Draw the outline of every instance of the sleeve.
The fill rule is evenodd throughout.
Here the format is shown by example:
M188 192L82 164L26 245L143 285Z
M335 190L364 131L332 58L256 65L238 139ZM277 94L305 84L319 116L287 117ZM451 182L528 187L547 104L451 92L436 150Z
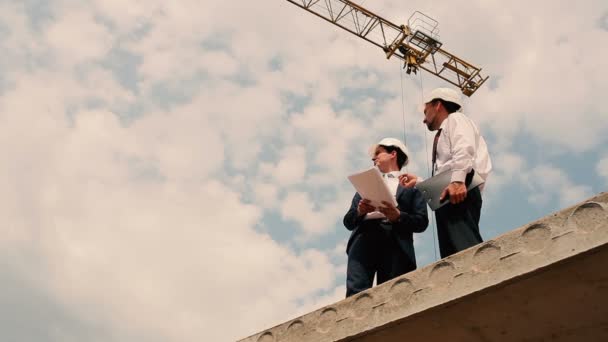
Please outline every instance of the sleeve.
M479 139L479 143L477 148L476 159L474 168L476 173L479 173L481 177L486 181L493 168L487 145L484 138L480 134Z
M409 198L409 204L407 212L400 208L400 216L399 221L394 225L398 229L402 229L417 233L425 231L428 226L429 221L426 203L420 191L414 188L411 191Z
M476 133L473 127L462 114L458 115L451 114L448 117L448 125L450 149L452 157L452 174L451 181L453 182L457 181L464 182L467 174L473 169L473 162L475 155Z
M357 209L360 199L361 201L361 197L357 192L354 196L350 207L343 219L343 224L350 232L363 222L363 217L358 215Z

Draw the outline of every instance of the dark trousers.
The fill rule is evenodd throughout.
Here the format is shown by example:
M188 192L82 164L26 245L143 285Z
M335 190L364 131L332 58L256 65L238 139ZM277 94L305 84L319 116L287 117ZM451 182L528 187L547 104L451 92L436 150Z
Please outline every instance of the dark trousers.
M390 230L387 229L380 225L365 226L353 241L348 252L347 276L346 285L347 289L346 293L346 297L348 297L372 287L375 273L378 285L415 269L416 266L407 255L399 246L395 238L391 236Z
M444 258L482 242L479 227L480 214L482 205L482 200L479 188L478 187L468 191L465 201L455 205L451 204L447 204L435 211L435 215L437 224L439 246L441 258Z

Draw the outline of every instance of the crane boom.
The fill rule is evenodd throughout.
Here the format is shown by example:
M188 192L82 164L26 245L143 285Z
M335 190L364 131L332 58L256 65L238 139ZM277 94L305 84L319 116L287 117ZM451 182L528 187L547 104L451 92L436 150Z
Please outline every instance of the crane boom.
M438 30L436 21L420 12L415 12L408 21L408 25L396 25L349 0L286 0L291 3L349 32L382 49L388 59L394 56L404 61L404 68L407 68L407 73L416 72L420 68L460 88L463 94L470 96L489 78L481 76L481 69L446 51L441 48L442 44L437 38Z

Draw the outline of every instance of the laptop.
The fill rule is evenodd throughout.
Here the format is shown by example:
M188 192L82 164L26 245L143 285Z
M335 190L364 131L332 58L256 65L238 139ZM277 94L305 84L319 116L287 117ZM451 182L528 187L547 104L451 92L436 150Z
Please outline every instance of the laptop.
M433 177L416 184L416 188L421 192L425 200L431 209L431 210L435 211L450 202L448 196L442 201L439 200L441 194L451 181L452 172L444 172ZM475 172L473 172L473 177L469 183L469 177L467 177L467 192L484 183L484 180Z

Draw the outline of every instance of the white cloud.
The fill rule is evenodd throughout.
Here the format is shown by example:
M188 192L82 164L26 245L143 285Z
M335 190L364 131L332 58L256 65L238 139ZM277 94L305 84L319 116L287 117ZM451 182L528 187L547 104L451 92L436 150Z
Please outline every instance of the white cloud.
M335 246L332 252L332 255L335 257L341 257L345 255L346 251L346 249L347 241L343 241Z
M341 221L341 219L348 209L352 195L350 192L341 192L327 200L322 202L318 201L306 192L293 191L288 193L281 203L280 209L283 218L297 223L304 233L304 238L325 233L335 226L335 221Z
M500 194L502 188L505 187L511 186L516 182L520 182L522 178L522 174L526 173L528 166L525 160L522 156L512 152L504 151L499 150L492 154L491 155L493 167L493 171L488 179L488 183L486 189L493 193Z
M280 186L286 186L302 182L306 172L306 150L301 146L286 146L281 152L281 158L273 172Z
M597 163L596 170L599 175L605 178L607 185L608 183L608 156L602 159Z
M280 99L280 94L270 85L261 84L254 87L244 87L226 82L222 82L216 86L202 91L191 101L191 107L199 112L199 116L205 117L213 126L222 133L221 143L226 148L234 167L244 171L253 163L257 161L262 147L262 142L266 139L275 135L280 131L283 106Z
M591 196L591 187L574 183L563 170L547 165L542 165L534 168L522 175L522 179L527 185L530 191L529 200L532 203L538 205L545 205L550 201L557 198L561 207L568 206Z
M588 99L601 97L602 89L606 88L606 72L599 70L594 66L607 56L607 52L594 43L606 34L593 21L584 19L598 17L599 2L592 2L576 8L566 6L551 16L569 24L558 29L546 15L544 4L538 3L517 14L511 11L519 6L516 1L501 9L502 15L486 19L478 23L484 27L486 42L470 41L470 45L475 43L493 47L492 51L471 47L468 51L477 51L479 57L486 60L486 69L498 84L494 91L485 86L471 101L471 111L479 120L488 124L497 135L500 141L507 143L523 130L544 145L551 146L555 144L576 152L588 150L606 141L601 132L606 129L606 120L602 120L602 110L597 103ZM582 55L576 51L591 45L592 53ZM517 22L516 35L507 27L513 27L513 22ZM525 33L525 39L520 39L518 32ZM459 27L464 30L469 28Z
M367 144L372 139L366 138L369 133L365 130L362 122L350 118L348 112L336 113L327 105L319 106L312 105L307 108L305 112L296 114L291 117L290 129L285 134L287 139L298 139L306 142L307 147L315 150L311 163L317 168L310 176L310 183L317 185L328 185L336 182L336 175L345 175L350 171L347 163L349 154L363 144Z
M28 276L45 285L50 293L68 309L82 319L99 322L117 331L144 336L151 333L167 340L185 340L237 338L246 331L253 332L257 327L279 322L283 317L296 309L296 299L306 299L314 291L332 286L334 270L326 255L312 249L298 255L251 229L260 217L260 208L240 203L240 194L217 182L203 179L221 164L222 149L204 142L213 137L187 108L170 113L150 115L125 128L112 113L99 111L79 112L72 127L67 125L61 111L38 117L36 126L10 126L18 133L28 132L25 127L35 128L30 137L41 137L38 144L5 144L5 163L13 166L4 170L5 199L3 215L10 224L3 232L2 246L11 246L18 242L23 250L33 250L46 262L31 270ZM241 330L228 333L221 328L223 323L235 319L243 323ZM192 146L210 146L204 157L191 156ZM141 177L141 173L149 172L147 162L166 179ZM13 117L25 125L31 122L27 113L16 107L18 114ZM172 313L172 324L166 324L166 312ZM233 311L234 307L255 308L256 314L248 309ZM12 135L4 134L5 139L15 139ZM220 163L207 163L207 157ZM286 303L279 310L276 303ZM244 283L249 291L241 291Z
M23 4L0 3L0 121L2 158L0 212L4 219L0 240L2 264L16 271L17 300L28 301L30 291L42 293L57 305L50 315L74 317L84 328L75 328L72 321L54 322L50 340L104 340L92 326L107 332L110 340L224 341L238 338L344 297L343 282L336 286L336 275L343 274L344 243L327 252L311 248L296 252L288 247L292 242L329 236L347 210L353 191L344 176L370 164L366 148L383 136L401 136L403 127L398 62L385 60L381 50L330 25L284 1L269 3L184 0L179 2L102 0L79 5L68 1L52 1L32 15ZM588 2L585 6L556 6L551 16L545 14L546 3L535 4L522 13L520 4L458 2L449 6L415 0L407 4L385 0L365 5L399 23L418 7L441 20L445 48L480 65L497 81L495 90L485 86L467 103L470 114L495 136L495 186L523 182L535 195L530 201L541 204L556 196L564 206L589 195L590 189L559 169L524 160L512 144L514 135L524 132L535 142L560 145L562 154L591 149L604 141L605 121L597 101L606 85L605 71L597 69L607 55L600 42L605 32L593 28L601 1ZM431 139L414 109L420 98L417 78L404 78L407 139ZM294 230L293 238L283 244L255 230L267 209L275 209L294 226L268 228ZM116 70L105 70L103 60L116 48L129 53L134 61L113 60ZM420 148L411 152L414 173L423 170L430 151ZM454 8L479 19L478 26L463 25ZM597 173L608 178L605 158L597 164ZM122 86L127 79L137 83L133 90ZM360 96L344 92L345 87L366 93ZM27 340L28 331L20 331L14 339ZM43 317L27 324L46 327ZM436 82L424 75L425 90ZM502 8L499 16L485 16L497 7ZM271 61L279 60L279 70L271 70ZM302 101L290 101L286 95L302 96ZM209 40L220 44L220 48L207 48ZM416 241L420 255L429 254ZM470 40L472 30L485 29ZM555 22L570 23L557 28Z
M278 193L279 189L276 185L269 183L260 182L253 185L253 189L255 196L256 202L260 205L265 208L274 208L278 203Z
M187 105L177 109L171 113L153 113L134 123L132 128L136 134L137 144L141 146L142 152L136 157L156 168L166 177L182 180L199 180L204 179L212 172L221 168L225 157L224 146L221 141L221 137L218 131L212 127L208 118L200 114L199 108L195 105Z
M318 210L315 210L315 204L308 194L304 192L293 192L288 194L286 198L282 201L281 210L282 214L285 219L292 220L300 224L301 228L306 232L313 234L323 232L328 226L333 224L333 222L324 222L322 214Z
M81 9L69 9L63 13L58 13L59 17L50 25L46 31L46 40L51 48L57 64L63 66L74 66L83 62L94 60L104 56L108 52L112 45L112 37L110 33L104 25L97 21L92 12L87 9L83 8Z
M321 307L327 306L340 300L344 299L346 291L346 287L343 285L339 285L341 286L336 286L333 290L321 296L308 299L303 303L301 307L296 313L296 315L303 315L308 313Z

